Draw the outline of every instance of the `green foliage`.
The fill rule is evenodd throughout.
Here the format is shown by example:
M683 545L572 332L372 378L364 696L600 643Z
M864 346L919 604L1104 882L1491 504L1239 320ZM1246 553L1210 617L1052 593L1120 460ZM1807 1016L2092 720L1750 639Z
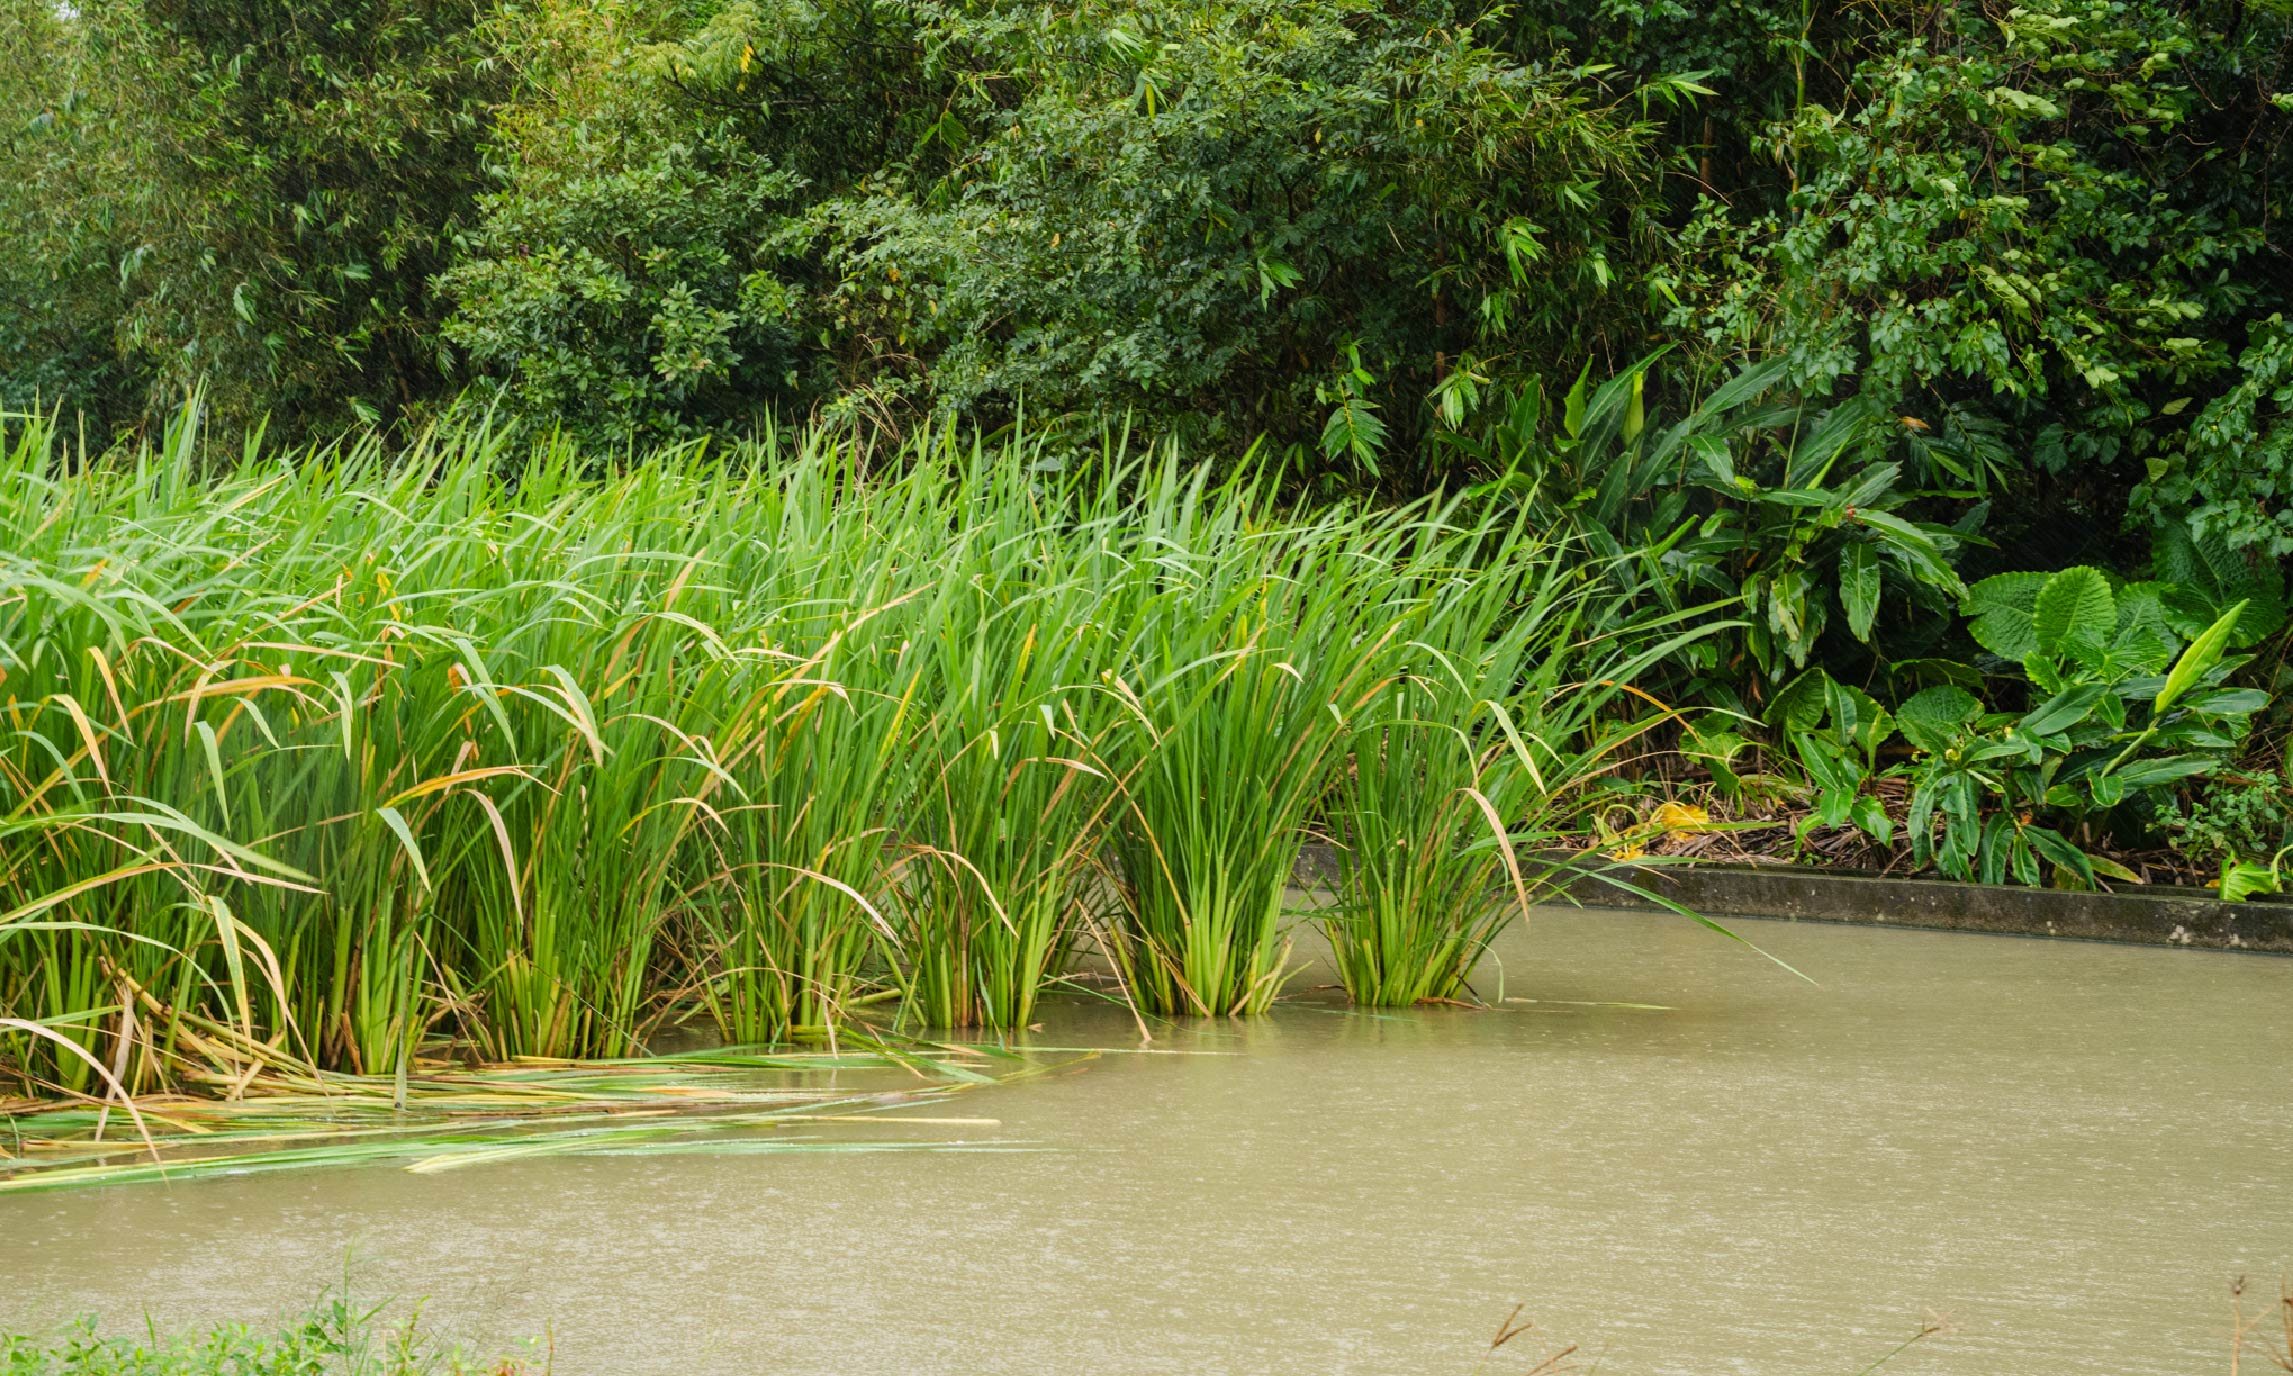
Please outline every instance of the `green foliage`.
M19 396L74 353L52 341L55 328L72 328L81 354L110 355L94 376L41 394L125 419L147 409L141 385L176 398L203 382L212 403L244 423L266 416L298 430L435 402L448 379L431 285L477 188L488 105L503 89L475 31L482 0L357 0L248 6L193 0L100 0L68 8L11 0L12 14L44 9L38 49L49 61L31 138L12 127L8 197L38 197L48 225L22 227L54 285L37 300L50 322L48 343L0 344L6 392Z
M2146 462L2146 481L2134 491L2134 507L2178 530L2171 517L2186 511L2189 530L2232 549L2249 550L2268 566L2293 553L2293 508L2284 499L2293 489L2293 336L2278 313L2252 326L2252 342L2238 357L2233 385L2206 404L2189 427L2186 445L2162 453Z
M1613 591L1581 575L1578 552L1562 546L1537 553L1524 525L1486 530L1489 547L1401 592L1417 608L1401 669L1359 716L1329 815L1339 843L1336 894L1322 917L1344 988L1357 1004L1398 1005L1459 997L1488 943L1516 911L1549 895L1584 862L1563 843L1572 820L1586 809L1592 784L1647 722L1617 708L1628 683L1698 634L1658 619L1622 627ZM1556 741L1585 741L1585 750L1554 751ZM1588 626L1612 626L1612 633L1587 635Z
M2280 770L2264 770L2251 775L2235 774L2208 780L2186 807L2170 807L2161 821L2177 850L2202 864L2262 861L2293 844L2293 782Z
M1966 592L1969 631L2029 699L2022 711L1993 710L1967 685L1940 682L1906 698L1890 713L1870 697L1814 669L1776 695L1768 716L1804 768L1813 803L1800 828L1853 826L1886 846L1896 828L1875 784L1889 776L1906 779L1911 793L1904 817L1913 861L1955 878L2036 884L2050 868L2058 881L2091 887L2098 869L2125 878L2123 870L2089 851L2160 826L2201 844L2214 838L2230 815L2245 823L2257 805L2281 815L2283 799L2244 799L2185 818L2178 813L2175 792L2190 779L2216 774L2234 758L2252 718L2270 703L2266 692L2232 685L2247 607L2239 602L2194 625L2179 611L2201 601L2193 589L2157 583L2117 584L2093 568L2077 567L2052 574L2009 573L1982 580ZM1881 749L1897 733L1912 751L1908 762L1885 764Z
M1926 28L1874 34L1827 102L1805 101L1775 128L1775 155L1792 183L1787 201L1746 216L1712 200L1687 232L1691 258L1673 319L1714 341L1789 359L1795 380L1820 389L1849 386L1888 409L1985 408L2009 423L2029 446L2031 468L2122 494L2128 482L2095 471L2127 459L2159 461L2182 450L2191 401L2230 376L2246 322L2275 310L2282 290L2254 267L2270 253L2264 167L2283 166L2289 122L2272 95L2284 76L2286 16L2278 10L2126 0L2040 0L2001 17L1973 6L1943 6Z
M1339 472L1377 477L1387 450L1412 451L1430 426L1429 396L1452 377L1482 388L1555 349L1581 350L1630 314L1623 277L1655 243L1648 127L1626 87L1546 46L1516 53L1446 0L1387 6L1233 0L1181 9L1129 0L1058 13L861 0L769 5L743 1L627 36L628 25L548 26L554 49L589 44L588 80L564 81L559 56L535 84L573 89L516 135L511 175L445 286L459 303L449 334L531 411L600 427L675 429L769 406L832 405L886 424L923 409L1101 419L1128 411L1241 443L1261 432L1319 447ZM1688 87L1659 81L1642 98L1681 99Z
M1771 709L1814 790L1814 805L1799 825L1802 840L1814 826L1854 826L1884 845L1893 840L1893 822L1880 798L1866 786L1883 772L1879 749L1895 734L1899 719L1869 696L1814 669L1780 694ZM1926 728L1921 716L1943 705L1915 698L1903 706L1905 734Z
M455 304L444 335L525 414L595 437L666 436L737 425L834 396L843 382L818 309L819 262L804 246L804 209L869 175L919 131L903 126L934 100L922 83L916 18L892 3L757 4L742 0L705 14L672 8L547 4L503 13L489 32L519 67L521 100L500 117L501 179L437 288Z
M947 698L929 723L926 756L936 763L917 786L914 854L900 880L901 945L913 955L903 1011L925 1025L1021 1029L1033 1021L1036 994L1055 976L1085 924L1086 902L1110 798L1087 758L1112 705L1108 697L1064 691L1090 674L1090 640L1057 629L1086 622L1093 602L1091 563L1086 556L1025 581L995 566L1000 555L1027 542L1038 507L1017 497L994 508L1001 520L949 554L973 568L933 639L934 680L946 686ZM1025 476L1005 472L997 481L1025 487ZM1084 555L1071 544L1057 554Z
M1031 34L1013 62L1032 89L1012 108L979 111L970 130L976 154L916 199L856 204L842 222L870 246L846 257L854 284L870 292L897 267L917 286L889 307L899 322L947 346L932 375L936 391L959 406L1018 398L1047 412L1125 407L1203 415L1235 435L1324 436L1344 467L1360 466L1388 429L1403 452L1423 429L1426 399L1451 368L1477 379L1501 378L1554 351L1582 348L1619 315L1620 277L1648 246L1646 129L1600 74L1552 51L1509 52L1449 4L1360 5L1228 0L1181 9L1149 3L1091 7ZM1374 378L1382 414L1372 426L1364 389Z
M2185 644L2175 637L2154 584L2116 589L2096 569L2072 568L2038 581L2010 575L1977 586L1969 600L1990 608L1978 622L1995 654L2018 649L2035 704L2022 713L1986 711L1974 694L1952 686L1931 687L1903 704L1897 717L1902 731L1917 752L1908 821L1915 855L1955 877L2037 883L2041 860L2091 885L2094 863L2072 839L2122 804L2139 804L2153 811L2173 784L2219 769L2237 748L2248 718L2268 704L2265 693L2230 686L2228 655L2243 607L2234 605Z
M1815 415L1846 402L1926 428L1942 470L1906 461L1908 490L1995 503L1990 535L2042 543L2032 563L2139 563L2120 530L2191 530L2267 560L2285 553L2287 289L2271 189L2288 174L2287 12L2217 0L2046 0L2002 15L1956 0L1918 18L1836 3L1579 0L1529 13L1439 1L1098 1L1066 9L928 0L683 0L670 4L406 0L238 8L192 0L10 1L0 390L129 418L203 377L221 414L303 430L437 406L473 379L503 390L518 412L595 437L735 431L770 415L833 414L897 432L932 414L1139 425L1231 447L1270 437L1311 483L1402 492L1504 473L1523 446L1555 442L1562 414L1522 406L1558 358L1614 369L1670 334L1684 367L1640 400L1678 410L1750 363ZM1821 614L1859 643L1889 622L1887 558L1868 533L1824 554L1822 613L1779 571L1759 619L1795 665Z
M127 143L111 135L111 114L86 87L92 69L68 22L48 0L7 0L0 4L0 222L0 407L93 411L99 444L125 398L138 390L139 380L114 349L113 329L123 306L118 264L133 244L120 206L109 202L113 190L144 175Z
M533 171L511 192L488 199L482 224L469 240L469 257L439 281L460 305L446 332L476 369L500 369L521 410L607 433L679 433L791 394L794 349L784 324L786 293L768 273L748 268L728 245L754 226L793 180L754 165L746 151L704 130L698 140L649 149L607 171L559 177L552 171Z
M89 1319L47 1335L0 1331L0 1372L8 1376L460 1376L481 1371L508 1376L526 1369L515 1361L474 1363L459 1350L437 1342L422 1330L418 1310L401 1319L386 1320L381 1306L362 1305L340 1294L325 1297L304 1314L275 1328L230 1323L199 1333L163 1334L151 1329L142 1337L107 1336Z
M1953 565L1963 533L1917 516L1935 493L1912 483L1950 480L1968 464L1950 440L1911 433L1858 400L1816 410L1797 400L1769 400L1784 371L1775 363L1746 370L1713 390L1687 415L1667 425L1646 401L1652 358L1593 389L1582 374L1566 395L1554 437L1506 443L1511 467L1487 489L1505 492L1552 519L1572 521L1611 562L1611 576L1627 590L1681 612L1700 604L1741 627L1686 651L1691 693L1763 692L1806 667L1829 631L1844 630L1849 644L1872 645L1883 609L1899 617L1950 605L1962 589Z
M2287 625L2288 613L2284 564L2278 560L2252 557L2252 551L2238 548L2218 531L2195 535L2186 527L2169 527L2161 532L2153 547L2152 576L2164 583L2164 611L2177 632L2185 636L2214 621L2231 605L2244 605L2232 639L2240 647L2254 645L2275 635Z

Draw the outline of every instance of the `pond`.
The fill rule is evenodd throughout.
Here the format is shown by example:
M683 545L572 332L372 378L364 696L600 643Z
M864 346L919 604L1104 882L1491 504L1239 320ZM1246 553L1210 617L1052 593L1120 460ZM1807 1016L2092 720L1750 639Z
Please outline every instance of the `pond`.
M1952 1325L1889 1363L1894 1373L2227 1372L2231 1278L2250 1273L2264 1302L2293 1260L2293 959L1751 921L1739 928L1813 982L1673 917L1547 911L1500 943L1503 1004L1374 1015L1300 1001L1256 1022L1158 1029L1155 1048L1204 1054L1120 1054L964 1097L961 1111L996 1124L928 1130L1014 1152L550 1158L423 1176L385 1166L0 1198L0 1320L21 1328L89 1310L184 1324L287 1312L349 1266L362 1293L417 1298L446 1330L485 1344L548 1332L559 1373L1470 1373L1513 1306L1613 1374L1858 1373L1939 1313ZM1080 1001L1051 1012L1045 1042L1136 1046L1127 1014Z

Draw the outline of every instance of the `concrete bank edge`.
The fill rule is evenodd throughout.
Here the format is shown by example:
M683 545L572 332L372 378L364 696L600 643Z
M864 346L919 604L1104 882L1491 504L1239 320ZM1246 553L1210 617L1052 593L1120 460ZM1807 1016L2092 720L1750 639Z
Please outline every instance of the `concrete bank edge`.
M1795 866L1621 864L1606 871L1616 879L1711 917L1751 917L2108 941L2175 947L2293 954L2293 902L2261 901L2229 905L2198 889L2126 886L2114 893L2088 893L1834 872ZM1656 910L1646 899L1589 875L1570 883L1565 899L1589 907ZM1300 880L1322 888L1335 873L1335 851L1315 845L1300 859Z

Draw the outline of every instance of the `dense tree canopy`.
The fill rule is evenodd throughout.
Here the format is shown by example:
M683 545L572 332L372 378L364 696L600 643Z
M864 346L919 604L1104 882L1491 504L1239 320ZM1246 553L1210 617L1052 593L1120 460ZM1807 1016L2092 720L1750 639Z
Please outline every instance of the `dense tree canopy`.
M1174 440L1196 463L1247 467L1291 497L1395 499L1460 488L1525 529L1563 531L1581 576L1686 629L1652 684L1746 726L1682 736L1723 795L1746 747L1834 827L1925 829L1912 858L1954 874L2090 874L2063 837L2157 838L2174 825L2250 862L2279 822L2293 720L2284 567L2293 545L2293 271L2283 213L2293 161L2293 4L2286 0L1948 0L1910 9L1837 0L1066 0L78 0L0 0L0 408L53 410L90 449L157 431L193 396L219 428L319 444L350 429L408 437L460 406L573 439L590 456L807 420L888 454L943 421L1022 434L1033 473L1062 467L1115 431ZM2218 800L2181 797L2226 760Z
M140 424L198 385L223 415L305 433L432 412L474 386L517 413L593 436L656 438L814 415L896 432L936 414L1090 434L1109 423L1198 438L1207 454L1268 441L1315 484L1400 491L1503 472L1556 435L1559 395L1582 368L1612 376L1669 347L1636 386L1683 406L1751 365L1779 367L1783 391L1816 411L1852 398L1925 437L1917 510L2029 562L2142 561L2150 531L2181 527L2271 560L2293 551L2293 333L2285 328L2289 9L2277 0L1958 0L1911 12L1829 2L1585 0L1518 8L1429 0L1090 0L1050 7L991 0L306 0L254 8L195 0L4 0L0 394L82 414L99 434Z
M36 175L8 178L9 235L58 224L33 251L7 256L71 268L51 302L29 302L49 331L108 342L116 368L89 377L40 378L57 348L12 350L0 364L6 390L129 417L201 383L229 412L297 427L392 415L440 395L449 377L433 283L480 187L490 109L508 91L498 59L478 41L482 7L473 0L422 0L250 6L198 0L95 0L65 13L41 0L10 0L7 24L28 36L16 55L51 87L35 116L12 129L14 160Z

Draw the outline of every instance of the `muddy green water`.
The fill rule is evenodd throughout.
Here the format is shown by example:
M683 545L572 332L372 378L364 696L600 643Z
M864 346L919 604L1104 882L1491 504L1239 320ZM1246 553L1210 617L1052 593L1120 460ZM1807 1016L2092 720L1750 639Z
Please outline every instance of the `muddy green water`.
M1677 919L1554 912L1506 943L1503 1010L1374 1016L1295 1006L1254 1024L1172 1031L1159 1043L1233 1056L1110 1056L1077 1071L965 1097L960 1111L999 1119L970 1137L1039 1148L1024 1154L586 1158L498 1165L430 1177L372 1168L0 1199L0 1322L33 1325L86 1309L173 1322L279 1313L340 1272L347 1248L367 1292L428 1297L428 1314L479 1342L550 1330L559 1373L1468 1373L1515 1302L1616 1374L1857 1373L1936 1311L1955 1327L1895 1359L1886 1373L2226 1373L2230 1277L2251 1272L2268 1292L2293 1260L2293 959L1751 922L1742 930L1819 981L1810 986ZM1131 1044L1126 1018L1070 1008L1054 1015L1052 1040Z

